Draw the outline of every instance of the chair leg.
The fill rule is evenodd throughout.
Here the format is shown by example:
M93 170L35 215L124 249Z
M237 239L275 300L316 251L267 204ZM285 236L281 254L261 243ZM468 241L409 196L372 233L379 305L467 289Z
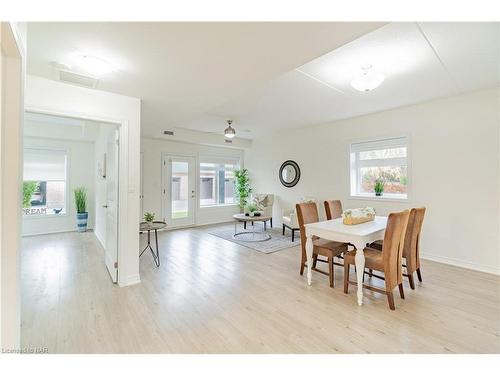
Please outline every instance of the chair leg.
M413 291L415 288L414 280L413 278L413 274L408 274L409 283L410 285L410 287Z
M300 271L300 275L303 275L305 266L305 262L304 255L302 255L301 262Z
M369 277L371 278L373 275L373 270L371 269L369 269Z
M294 229L292 229L292 242L294 242L294 233L295 233Z
M318 256L317 254L313 254L313 269L315 269L317 264L317 256Z
M392 291L387 291L387 297L389 306L391 310L395 310L394 300L393 293Z
M334 270L333 257L329 257L328 259L329 267L329 275L330 287L333 288L334 286Z
M347 294L348 294L349 278L350 265L348 263L344 263L344 293Z
M272 229L273 226L272 217L270 220L270 226Z
M244 228L246 231L247 228L247 224L246 226L247 222L245 220L244 222Z
M282 235L285 236L285 226L283 223L282 231Z
M419 268L416 270L417 274L417 275L419 282L422 282L422 278L420 268Z
M403 287L403 284L402 283L398 285L399 289L399 291L401 299L405 299Z

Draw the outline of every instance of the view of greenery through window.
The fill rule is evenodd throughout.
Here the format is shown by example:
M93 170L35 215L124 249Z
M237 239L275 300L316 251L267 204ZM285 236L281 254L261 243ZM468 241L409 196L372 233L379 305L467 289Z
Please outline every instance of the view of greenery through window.
M397 138L391 139L360 143L353 144L351 147L353 166L350 174L355 177L353 181L357 181L356 185L351 186L351 191L354 195L358 194L363 195L375 193L375 185L378 180L384 184L383 194L399 195L404 198L408 192L408 178L406 138Z
M360 191L363 193L370 193L374 191L374 186L377 179L381 180L385 183L384 188L384 193L407 194L407 166L397 166L395 167L374 167L360 168L361 178L361 182Z

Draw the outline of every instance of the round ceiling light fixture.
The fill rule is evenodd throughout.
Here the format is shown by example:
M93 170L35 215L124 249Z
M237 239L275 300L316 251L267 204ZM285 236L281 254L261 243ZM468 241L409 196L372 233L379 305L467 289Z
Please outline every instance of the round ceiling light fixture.
M383 74L371 71L372 67L373 66L370 65L362 67L362 73L351 81L351 86L358 91L367 92L371 91L381 85L385 78Z
M108 74L115 70L113 66L107 61L98 57L93 56L84 54L76 56L76 62L81 69L94 76L100 76Z
M234 128L231 126L232 122L232 120L227 120L228 127L224 130L224 134L226 138L230 138L228 139L234 138L236 133Z

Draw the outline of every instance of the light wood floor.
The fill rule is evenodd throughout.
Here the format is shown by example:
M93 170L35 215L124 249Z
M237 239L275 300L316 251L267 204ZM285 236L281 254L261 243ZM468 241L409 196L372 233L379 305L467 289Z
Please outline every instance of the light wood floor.
M336 267L335 289L328 288L327 276L315 273L310 288L298 273L300 255L297 247L266 255L210 235L205 228L161 232L161 269L156 269L149 254L141 256L141 284L125 288L112 285L104 265L102 250L92 233L70 233L23 238L22 259L22 347L48 347L49 353L500 353L500 277L424 261L422 268L424 282L412 291L405 280L406 299L401 301L395 292L396 311L389 311L385 296L365 291L365 306L357 307L354 286L346 296L342 290L343 269Z

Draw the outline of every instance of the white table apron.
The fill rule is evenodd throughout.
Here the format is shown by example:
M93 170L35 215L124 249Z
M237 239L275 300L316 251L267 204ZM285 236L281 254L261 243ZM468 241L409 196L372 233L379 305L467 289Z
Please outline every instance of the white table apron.
M365 265L365 259L363 251L367 243L382 239L384 235L387 222L387 217L377 216L374 221L355 225L344 225L341 218L332 220L308 224L305 225L306 233L307 275L307 279L308 285L311 285L312 279L312 264L313 246L312 237L317 236L331 241L346 242L353 244L357 248L355 259L357 283L357 301L360 306L363 304L363 295L362 288L363 276Z

